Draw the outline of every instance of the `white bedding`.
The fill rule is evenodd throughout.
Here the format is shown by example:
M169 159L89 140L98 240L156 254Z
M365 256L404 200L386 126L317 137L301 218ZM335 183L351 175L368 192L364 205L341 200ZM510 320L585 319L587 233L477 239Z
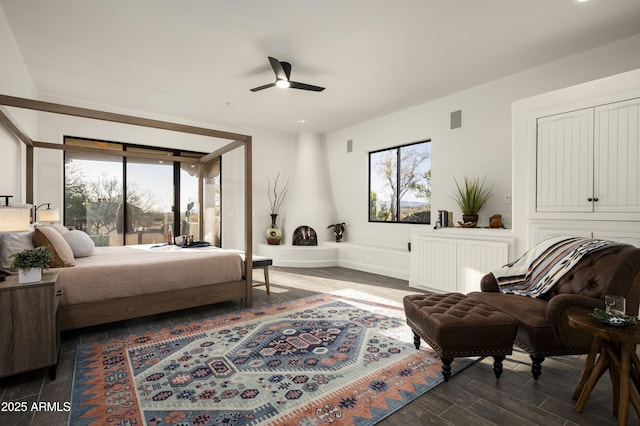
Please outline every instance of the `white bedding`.
M76 265L72 267L52 269L60 274L60 287L63 291L60 301L61 305L77 304L193 287L243 280L243 263L240 254L225 251L215 247L199 248L179 248L174 246L153 248L149 246L118 246L116 247L96 247L94 254L88 257L76 259Z

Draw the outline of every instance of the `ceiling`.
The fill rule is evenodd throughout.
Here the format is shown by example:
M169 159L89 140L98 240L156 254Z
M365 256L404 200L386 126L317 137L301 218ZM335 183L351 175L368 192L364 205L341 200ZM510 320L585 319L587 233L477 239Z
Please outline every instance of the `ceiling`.
M41 98L82 106L182 120L238 131L255 128L287 132L315 131L324 133L378 117L640 33L640 0L592 0L582 3L572 0L321 0L55 0L0 0L2 7ZM253 93L248 89L275 81L267 56L292 63L291 80L327 87L323 92L273 88Z

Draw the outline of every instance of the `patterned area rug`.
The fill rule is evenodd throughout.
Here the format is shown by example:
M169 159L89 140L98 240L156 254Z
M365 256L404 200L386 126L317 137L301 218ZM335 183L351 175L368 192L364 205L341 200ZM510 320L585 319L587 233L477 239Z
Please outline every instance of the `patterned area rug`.
M69 425L251 425L258 424L305 425L338 424L373 425L443 381L440 360L435 352L423 344L420 350L415 349L411 332L406 323L402 308L382 300L365 302L366 294L353 292L347 295L322 295L305 298L284 304L252 309L148 333L77 346ZM471 363L472 359L458 359L453 364L453 373Z

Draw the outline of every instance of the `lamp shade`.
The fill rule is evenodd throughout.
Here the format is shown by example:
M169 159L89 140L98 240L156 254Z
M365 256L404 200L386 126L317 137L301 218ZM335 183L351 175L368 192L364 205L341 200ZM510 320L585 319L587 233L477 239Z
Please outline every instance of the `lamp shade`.
M60 210L58 209L43 209L45 210L41 210L37 213L38 215L38 221L45 222L56 222L60 220Z
M5 232L26 231L30 229L30 207L19 207L5 206L0 208L0 232Z

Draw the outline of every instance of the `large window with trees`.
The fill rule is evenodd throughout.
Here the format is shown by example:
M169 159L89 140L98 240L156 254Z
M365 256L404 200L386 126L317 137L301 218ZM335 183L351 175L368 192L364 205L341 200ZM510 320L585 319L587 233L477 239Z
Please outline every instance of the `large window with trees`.
M427 140L368 153L369 155L369 222L424 223L429 224L431 213L431 141Z
M65 151L64 225L86 231L98 246L106 246L130 244L156 244L166 242L169 226L175 236L192 234L195 240L205 239L215 245L220 245L220 158L205 166L202 186L199 179L201 170L197 160L203 153L189 152L103 141L66 137L65 144L81 148ZM207 207L204 214L211 219L204 223L204 235L200 235L199 217L200 207L200 187ZM93 149L82 150L82 146Z

